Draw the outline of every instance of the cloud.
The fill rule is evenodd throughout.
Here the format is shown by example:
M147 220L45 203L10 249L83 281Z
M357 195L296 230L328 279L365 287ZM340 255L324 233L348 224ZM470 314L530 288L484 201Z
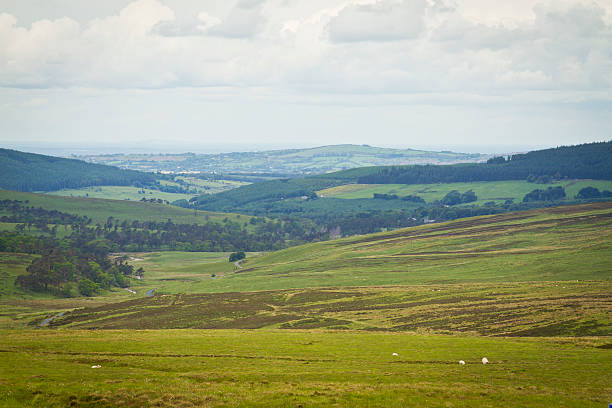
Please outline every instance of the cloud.
M375 102L383 95L397 95L399 99L408 100L415 94L431 94L442 103L470 94L480 99L519 101L532 98L545 101L544 90L553 102L555 94L582 100L589 97L612 100L612 27L605 21L606 9L595 3L546 3L533 8L532 18L506 23L484 24L464 15L448 1L407 0L403 1L381 0L368 4L354 0L312 0L306 5L302 2L288 3L284 0L242 0L225 8L208 9L177 17L174 11L157 0L140 0L130 3L116 14L80 24L68 18L37 21L29 27L22 27L14 16L0 13L0 86L18 88L84 87L91 88L141 88L216 87L239 90L249 89L263 99L284 94L292 101L309 100L349 101L358 94Z
M399 2L388 0L383 0L372 4L360 5L350 5L342 9L336 17L329 22L329 34L332 41L339 42L382 41L389 41L415 38L423 31L423 18L427 4L425 0L404 0Z
M265 19L262 14L263 0L239 0L234 8L230 12L225 19L218 24L213 26L206 32L209 34L223 37L234 38L248 38L257 35L262 29L265 23Z

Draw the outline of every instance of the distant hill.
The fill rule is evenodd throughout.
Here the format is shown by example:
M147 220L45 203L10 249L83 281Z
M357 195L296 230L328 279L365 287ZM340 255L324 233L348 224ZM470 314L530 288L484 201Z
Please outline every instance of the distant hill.
M18 191L49 191L67 188L77 188L89 186L116 185L142 185L156 182L154 175L130 170L124 170L104 165L87 163L80 160L62 158L37 154L28 153L6 149L0 149L0 188Z
M301 178L273 180L246 186L213 195L204 195L197 198L196 204L199 208L216 211L244 211L248 213L262 213L281 202L286 205L286 199L313 196L316 191L331 187L354 183L367 184L421 184L484 181L525 180L530 176L549 176L555 178L570 178L612 180L612 141L549 149L514 155L508 158L502 157L490 159L487 163L469 163L450 165L423 165L366 167ZM313 206L309 201L303 200L303 204L299 204L299 208L286 211L304 214L304 205ZM321 198L317 205L321 207L321 201L332 199Z
M435 152L409 149L398 149L374 147L366 145L358 145L344 144L302 149L293 149L252 152L238 152L215 154L196 154L190 153L173 155L169 154L151 155L124 154L79 156L80 159L93 163L106 164L134 170L175 172L196 171L204 173L236 174L251 173L293 176L319 174L365 166L420 164L448 164L484 161L489 156L476 153Z

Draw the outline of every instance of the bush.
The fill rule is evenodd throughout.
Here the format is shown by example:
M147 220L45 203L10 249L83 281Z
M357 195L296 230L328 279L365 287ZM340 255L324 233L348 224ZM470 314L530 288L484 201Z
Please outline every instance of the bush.
M527 194L523 197L523 202L539 201L554 201L559 200L567 196L566 195L564 188L560 186L556 187L550 187L545 190L538 189L534 190Z
M589 187L582 188L575 197L576 198L581 199L598 198L602 196L601 192L598 189L591 186L587 186Z
M229 262L235 262L239 260L244 259L246 256L244 251L238 251L240 252L235 252L230 254L229 258Z

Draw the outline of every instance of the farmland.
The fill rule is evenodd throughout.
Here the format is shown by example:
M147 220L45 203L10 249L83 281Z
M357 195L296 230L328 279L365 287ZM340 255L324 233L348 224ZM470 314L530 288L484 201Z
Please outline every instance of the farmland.
M478 198L477 202L469 203L480 205L492 201L500 204L507 200L521 201L526 194L535 189L545 189L549 187L561 186L565 188L568 199L573 199L580 189L590 186L603 190L612 191L612 181L604 180L571 180L547 184L536 184L518 180L516 181L508 181L457 183L417 184L406 185L402 184L347 184L318 191L317 194L322 197L352 199L372 198L374 194L394 194L400 196L417 195L429 203L441 199L452 190L463 192L470 190L474 191Z
M85 187L77 189L65 189L48 192L45 194L70 197L81 197L96 198L118 200L125 200L138 201L143 198L148 199L159 199L171 202L181 199L189 200L194 194L171 193L155 190L130 186L97 186L93 187Z

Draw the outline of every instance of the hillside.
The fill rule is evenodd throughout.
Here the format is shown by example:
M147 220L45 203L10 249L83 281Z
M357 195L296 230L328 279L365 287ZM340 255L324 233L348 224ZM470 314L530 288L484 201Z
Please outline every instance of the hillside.
M550 177L575 179L580 178L606 180L612 180L612 142L605 142L543 150L512 156L509 161L502 157L489 163L446 165L365 167L310 177L268 181L254 185L249 185L210 196L200 196L195 202L199 208L220 211L246 211L253 212L264 209L270 209L280 201L290 198L313 195L318 191L333 187L355 183L362 184L423 184L463 182L515 180L525 181L529 175L536 177L545 175ZM278 212L292 212L281 208ZM397 206L402 209L405 205Z
M122 170L115 167L88 163L78 160L28 153L5 149L0 149L0 188L18 191L48 191L66 188L78 188L88 186L115 185L135 185L152 183L156 180L153 175L129 170Z
M209 221L219 221L227 217L236 222L241 216L243 221L248 221L251 217L234 214L190 210L178 207L158 203L100 199L96 198L76 198L33 193L4 190L0 189L0 200L15 200L27 202L29 206L39 207L49 210L55 210L91 218L94 223L105 223L109 216L118 220L139 221L164 221L171 218L175 223L190 224L203 224Z
M71 312L53 322L58 326L98 328L318 328L322 327L374 330L429 330L442 333L466 332L488 335L544 336L549 335L611 335L610 309L612 246L612 202L544 209L477 218L298 246L257 257L249 257L241 269L232 268L225 260L187 265L178 258L164 260L156 256L134 265L158 265L158 272L132 286L139 294L151 288L169 295L142 299Z
M408 149L397 149L345 144L301 149L293 149L252 152L238 152L214 154L188 154L140 155L132 154L98 155L78 156L78 158L93 163L106 164L134 170L179 172L192 171L205 173L240 174L248 173L298 175L319 174L358 167L388 165L419 164L443 164L484 161L488 155L450 152L436 152Z

